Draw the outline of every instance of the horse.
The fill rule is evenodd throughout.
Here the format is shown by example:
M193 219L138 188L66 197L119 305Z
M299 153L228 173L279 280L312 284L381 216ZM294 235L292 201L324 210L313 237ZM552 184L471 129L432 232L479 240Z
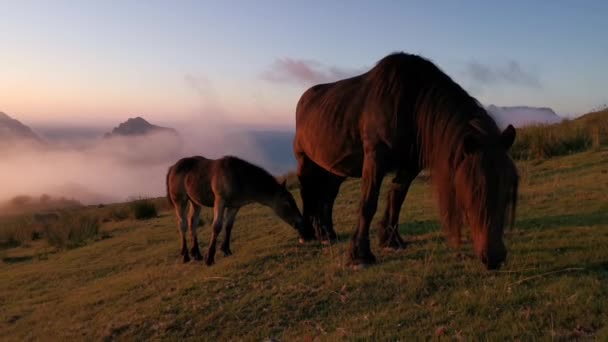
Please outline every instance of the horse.
M362 179L357 226L350 240L349 264L356 268L375 263L376 259L370 248L369 231L371 222L376 212L380 186L386 174L394 172L385 210L377 228L381 248L404 249L405 243L398 231L399 214L411 183L423 169L430 171L439 208L441 225L448 241L454 247L460 247L462 224L469 224L476 255L488 269L498 269L505 260L507 252L503 239L505 227L511 226L514 220L519 180L518 171L508 152L517 134L511 124L502 131L480 103L431 61L421 56L399 51L385 56L366 72L350 78L312 86L301 95L296 107L296 130L293 142L293 151L298 163L297 174L300 183L304 217L313 233L324 242L337 240L332 217L333 205L341 184L348 177Z
M285 179L281 182L262 168L244 160L233 156L225 156L218 159L209 159L202 156L193 156L180 159L168 169L166 177L167 199L175 211L181 242L181 254L185 263L190 261L186 239L186 232L189 226L191 245L190 254L196 260L202 259L198 244L196 232L202 207L213 207L213 219L211 240L204 259L206 265L213 265L217 238L225 221L225 235L221 249L226 257L233 254L230 249L230 236L238 211L242 206L252 203L258 203L271 208L281 219L300 232L300 243L313 239L315 235L307 235L312 229L305 229L304 220L291 193L287 189ZM190 212L186 212L190 204Z

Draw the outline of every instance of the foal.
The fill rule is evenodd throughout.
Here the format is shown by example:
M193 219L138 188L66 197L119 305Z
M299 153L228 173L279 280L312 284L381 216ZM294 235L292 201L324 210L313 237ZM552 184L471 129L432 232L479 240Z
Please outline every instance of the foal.
M230 244L230 235L237 214L240 207L252 203L259 203L269 207L284 221L299 231L300 242L315 238L308 233L312 229L305 229L305 222L291 194L286 187L285 181L279 183L276 178L269 174L266 170L234 156L225 156L219 159L210 159L200 156L194 156L181 159L169 168L166 179L167 193L168 200L175 210L181 239L181 253L184 263L190 261L185 234L189 226L192 246L189 254L196 260L202 259L197 240L196 231L202 206L213 207L213 219L211 240L205 258L206 265L213 265L217 238L225 222L225 234L221 249L226 256L231 255ZM190 211L186 214L189 203Z

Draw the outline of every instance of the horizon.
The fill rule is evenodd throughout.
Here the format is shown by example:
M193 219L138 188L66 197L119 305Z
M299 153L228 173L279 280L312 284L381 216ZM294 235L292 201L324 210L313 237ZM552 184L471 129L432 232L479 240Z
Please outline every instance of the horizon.
M333 81L366 71L387 54L396 51L418 54L430 59L484 105L550 107L562 117L578 116L608 103L608 97L602 93L602 81L608 77L608 47L601 43L602 33L608 31L608 4L598 1L573 4L566 2L513 3L506 5L469 1L457 4L433 2L381 3L352 2L348 7L327 3L288 4L233 2L124 2L84 3L27 1L0 5L5 17L0 24L0 36L6 47L0 65L0 110L29 125L115 123L140 115L153 122L182 121L201 118L255 126L293 126L295 103L305 89L317 83Z

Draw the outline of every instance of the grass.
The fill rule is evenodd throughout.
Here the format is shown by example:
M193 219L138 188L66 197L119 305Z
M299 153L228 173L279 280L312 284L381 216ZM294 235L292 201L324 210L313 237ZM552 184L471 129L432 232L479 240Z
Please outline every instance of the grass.
M534 125L520 129L518 129L517 138L511 152L514 158L526 160L542 158L547 158L575 153L585 151L592 149L598 150L603 146L608 146L608 109L604 109L599 111L587 114L575 120L566 120L560 123L549 125Z
M27 246L33 242L43 239L51 246L62 248L71 248L79 246L87 242L88 240L96 238L99 232L99 219L96 215L91 215L81 210L66 210L59 212L53 212L42 218L37 214L8 217L4 217L0 222L0 246L8 247Z
M92 241L76 249L56 250L35 240L29 246L3 247L0 270L0 329L4 340L18 341L39 339L62 340L264 340L269 338L286 341L453 339L476 340L608 340L608 203L608 152L607 148L543 160L519 161L522 184L516 229L507 233L508 263L499 272L487 272L472 255L468 242L459 253L448 248L440 234L435 205L427 183L418 178L412 186L402 212L400 229L409 244L405 251L393 252L380 250L372 234L372 248L380 263L356 272L345 267L349 237L355 225L360 182L352 179L343 185L335 207L335 222L340 241L334 246L298 245L296 233L265 208L253 204L241 209L233 232L232 257L218 255L215 266L207 267L201 262L180 264L178 235L173 214L158 198L159 216L148 220L123 219L101 222L100 233L112 237ZM130 206L126 203L113 206L82 209L85 213L105 218L113 210ZM205 248L211 235L208 225L198 231L200 246ZM379 211L384 209L388 177L383 188ZM203 221L210 222L211 210L205 209Z

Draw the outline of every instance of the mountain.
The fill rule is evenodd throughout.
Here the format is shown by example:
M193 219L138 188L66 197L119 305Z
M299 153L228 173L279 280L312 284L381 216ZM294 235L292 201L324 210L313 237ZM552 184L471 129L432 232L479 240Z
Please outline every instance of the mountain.
M0 111L0 144L8 144L13 145L18 142L26 142L38 144L42 144L43 140L37 135L27 126L23 124L17 120L12 118L6 114Z
M550 124L557 123L563 120L563 118L556 114L551 108L541 107L517 106L501 106L489 105L487 109L489 113L494 119L500 128L504 128L508 125L511 124L516 127L520 127L533 124Z
M120 124L111 131L103 136L107 138L115 136L137 136L146 135L152 133L168 133L174 135L179 135L175 129L153 125L141 117L137 117L135 118L129 118L127 121Z
M114 128L110 133L106 133L102 139L103 143L96 146L96 151L101 155L109 155L130 164L153 163L164 163L173 159L180 154L183 145L183 141L181 137L175 129L153 125L141 117L131 118Z

